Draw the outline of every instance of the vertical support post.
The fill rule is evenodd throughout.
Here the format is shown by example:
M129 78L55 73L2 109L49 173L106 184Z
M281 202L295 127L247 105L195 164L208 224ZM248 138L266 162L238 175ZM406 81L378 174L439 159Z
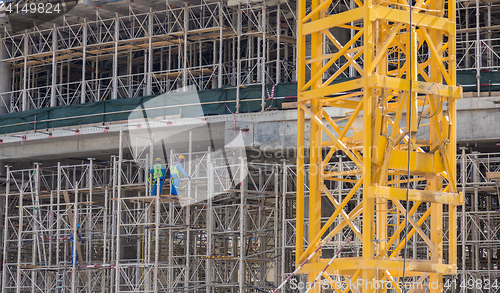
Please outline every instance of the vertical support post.
M277 17L276 19L277 23L276 27L277 33L277 48L276 67L276 81L275 83L277 84L281 82L281 7L279 3L278 2L277 9ZM287 55L285 58L288 57Z
M80 103L83 104L86 102L86 61L87 41L87 18L84 18L83 29L83 37L82 68L81 91L81 99Z
M52 74L51 89L51 93L50 106L53 107L57 106L56 90L57 80L57 68L56 53L58 46L56 25L54 22L52 32L52 69L51 76Z
M66 62L67 66L66 78L67 82L66 83L66 104L70 104L71 102L70 82L71 80L71 62L67 61L69 62Z
M189 27L189 10L187 2L186 2L184 6L184 14L183 12L184 20L184 40L183 55L184 55L182 59L183 63L183 76L182 81L183 91L186 91L187 89L188 82L187 81L188 74L187 65L188 58L187 54L188 52L187 48L188 44L188 38L187 38Z
M41 265L41 256L38 250L40 249L39 245L40 245L38 228L40 207L39 206L40 202L39 201L39 164L35 162L34 165L34 173L32 178L29 179L35 181L30 183L32 190L31 189L32 195L32 200L34 195L34 200L32 203L35 207L33 210L33 214L32 216L34 220L33 227L32 242L33 240L32 253L32 260L31 264L36 267L37 263L37 255L39 258L39 265ZM33 293L36 287L35 287L37 272L36 270L31 270L31 289Z
M480 80L481 76L480 77L481 65L481 48L480 41L481 43L480 34L480 5L479 0L475 0L476 14L476 34L475 51L475 55L476 75L477 97L480 97L480 84L481 84Z
M117 166L115 170L114 177L117 183L117 207L116 211L117 215L116 229L116 245L115 276L115 292L119 293L120 289L120 262L121 240L121 216L122 210L121 187L121 172L123 156L123 129L120 129L119 138L119 153ZM116 164L116 156L115 158L115 166Z
M466 283L467 272L466 267L466 248L467 234L466 236L467 231L466 227L467 223L467 219L466 204L462 205L461 220L461 231L462 265L461 272L462 278L461 283L467 284ZM465 201L465 192L467 183L466 162L466 158L465 148L461 148L461 178L462 192Z
M61 63L59 67L59 87L58 85L59 91L58 93L59 95L60 100L61 98L62 104L64 104L63 87L63 80L64 76L63 72L64 68L64 63L62 60ZM67 102L67 99L66 100Z
M93 233L94 229L93 224L95 222L93 218L93 205L94 169L94 158L88 158L89 162L88 176L89 180L88 185L89 190L88 195L88 204L87 202L88 216L87 214L88 225L85 233L87 236L87 263L91 265L93 264L92 254L92 245L88 245L93 242ZM92 273L89 271L87 274L87 292L91 293L92 289Z
M119 31L120 26L119 25L119 20L118 13L116 13L115 17L114 38L114 45L113 66L112 87L112 99L117 99L118 97L118 51Z
M207 218L206 227L207 231L206 258L206 293L211 293L212 277L212 262L211 257L213 253L212 250L213 223L213 198L212 200L213 192L213 168L212 161L211 148L209 145L207 155L207 204L206 208Z
M152 279L154 280L153 290L155 293L159 292L159 287L158 289L159 281L159 267L160 243L159 239L160 235L160 226L160 194L159 189L160 191L160 186L157 186L157 190L158 192L155 198L155 216L154 214L155 220L155 243L154 266L154 275ZM160 180L157 180L159 185Z
M449 105L450 109L450 121L451 125L450 130L450 143L448 147L449 156L451 160L452 172L452 178L457 178L457 135L456 106L456 101L452 101ZM457 205L448 205L449 213L448 226L454 229L449 228L449 239L454 239L454 241L450 242L448 260L449 258L449 264L456 267L458 254L457 249L458 238L457 231ZM449 56L454 56L449 59L449 70L452 86L456 86L457 81L456 78L456 25L452 25L451 33L448 37L449 47ZM456 1L448 2L448 20L451 22L456 22ZM463 192L461 196L466 196ZM458 190L454 191L458 193Z
M262 46L261 69L262 73L261 71L262 84L261 89L262 89L261 98L261 112L265 111L265 104L266 106L265 98L267 78L266 71L267 52L267 48L266 29L267 31L266 22L266 5L264 1L262 8L262 19L261 23L262 35Z
M18 236L18 240L17 247L22 247L23 232L24 222L24 208L23 204L24 196L24 188L19 188L18 212L19 218ZM18 266L16 270L16 293L21 293L21 283L22 281L21 268L22 267ZM17 255L17 264L20 265L22 262L22 250L18 248ZM21 186L25 186L26 183L24 177L24 172L22 172Z
M117 268L118 264L116 261L116 256L117 242L115 241L117 233L118 228L117 227L117 201L118 200L113 200L111 209L112 213L111 222L110 227L111 225L111 249L109 255L110 262L115 264L115 269L111 270L111 274L110 278L111 288L115 288L115 286L119 286L115 283L116 279L116 276L119 271ZM112 155L111 157L112 163L112 169L111 173L112 179L112 198L116 199L117 191L117 181L116 177L117 171L116 160L116 156Z
M245 163L244 158L240 158L240 200L239 209L240 215L239 236L240 240L239 263L239 269L238 271L239 275L238 279L239 287L239 292L244 292L245 282L245 264L246 246L245 231L246 227L245 222L245 211L246 207L245 202L245 169Z
M48 212L49 212L48 226L50 227L54 227L54 190L50 190L50 204ZM52 241L49 241L48 246L48 258L47 262L46 262L49 267L53 265L52 258L53 260L53 245ZM45 292L49 292L50 290L51 284L53 284L53 275L51 274L46 276L47 278L47 283L45 286ZM49 236L49 238L54 238L54 232L52 228L51 231L47 231ZM60 262L58 261L60 260L56 259L56 263ZM4 245L6 245L5 242ZM56 281L57 283L57 278Z
M3 59L9 59L10 55L7 49L6 37L7 35L7 26L4 26L4 33L2 36L0 33L0 98L1 102L0 107L0 114L8 113L12 111L11 106L12 101L10 92L14 87L15 75L11 65L9 62L4 62ZM3 165L0 165L1 170L3 171Z
M106 186L104 190L104 206L103 227L104 234L103 237L103 264L109 264L108 247L108 238L107 240L108 234L108 208L109 210L108 203L109 200L108 195L108 187ZM105 292L106 290L106 276L107 272L103 270L101 277L101 292Z
M6 292L8 264L7 263L7 250L8 246L7 243L7 239L9 239L9 217L10 183L10 178L11 174L10 170L10 166L6 166L6 189L5 194L4 217L4 226L3 237L4 241L3 248L3 255L4 261L2 265L2 292Z
M191 264L191 231L190 227L191 223L191 206L189 203L192 197L191 192L191 180L189 180L187 187L187 199L188 203L185 207L186 215L185 213L186 233L185 247L186 267L185 278L184 282L185 288L189 288L189 280L191 276L190 268ZM191 169L192 149L192 133L193 132L189 131L188 140L188 157L187 165L187 172L190 176L192 171Z
M236 89L236 113L239 113L240 105L240 98L241 76L241 45L242 23L242 14L241 5L239 4L236 6L238 7L237 12L237 49L236 47L237 54L237 58L236 62L237 66L237 72L236 76L237 80Z
M175 209L174 205L171 201L169 204L168 223L171 226L168 230L168 244L169 242L168 251L168 272L167 276L168 286L168 292L174 292L173 285L173 255L174 257L173 250L174 246L173 235L174 237L172 228L174 224L174 209ZM170 163L172 164L174 161L173 151L171 148L170 153Z
M128 95L130 98L133 97L134 90L133 86L134 82L133 80L134 78L132 75L132 64L133 54L131 49L130 48L127 60L127 71L128 79L127 77L128 89Z
M471 214L472 221L476 221L476 224L471 225L473 245L472 246L473 250L472 254L474 258L473 265L473 270L480 270L480 256L479 242L480 238L479 234L482 233L478 227L479 223L479 219L476 213ZM475 150L472 155L473 165L472 170L473 188L474 192L473 205L473 209L471 206L471 211L478 212L479 210L479 169L478 171L479 165L478 156ZM477 292L476 288L473 288L473 292Z
M296 169L297 176L296 217L296 257L295 255L296 265L300 264L299 260L303 253L304 241L303 242L304 224L304 178L305 172L304 168L305 146L305 113L300 105L301 95L299 91L298 95L297 122L297 171ZM306 42L306 38L303 34L303 26L298 23L305 17L306 9L306 1L297 1L298 8L297 29L297 37L298 41L297 48L297 81L299 90L305 86L305 78Z
M220 25L219 34L219 50L218 71L218 88L222 88L223 80L223 50L223 40L224 20L224 12L222 7L223 3L224 2L220 1L218 3L219 10L218 8L219 14L219 27Z
M372 143L371 136L372 107L373 90L366 80L366 84L363 90L364 101L363 106L363 124L364 128L363 143L363 172L362 177L364 186L368 187L372 184L371 179L372 175L371 160L371 147ZM368 188L363 188L363 199L362 203L363 207L362 232L362 258L366 261L373 259L374 251L373 246L370 244L373 238L374 224L373 226L374 212L374 200L370 196ZM365 30L363 44L364 42L364 54L365 66L364 70L370 74L373 70L371 64L373 57L374 44L373 39L373 26L371 20L366 17L364 19L364 28ZM371 280L375 277L372 270L362 270L362 278L365 280ZM370 14L373 1L366 0L364 4L366 16ZM367 286L363 286L362 293L370 292Z
M274 217L273 216L274 224L273 222L274 230L274 250L277 255L280 248L279 243L280 239L279 234L279 224L280 218L279 214L280 210L279 208L280 204L279 197L279 165L276 164L274 167L275 174L274 175L274 179L275 201L275 205L273 209ZM279 272L280 273L279 257L274 257L274 284L280 284Z
M285 266L287 258L286 256L287 232L287 215L286 211L287 201L287 187L288 169L285 159L283 161L282 169L283 167L282 176L282 201L281 232L281 270L280 274L281 278L278 283L284 282L286 278L285 272L286 270ZM285 288L282 288L280 292L282 293L286 292Z
M150 8L150 10L148 14L148 65L147 86L147 90L146 94L149 95L147 96L152 95L152 81L153 59L152 39L153 31L153 17L152 8Z
M56 200L57 206L56 210L58 214L60 213L61 205L61 198L60 200L61 194L62 182L61 166L60 162L58 162L57 167L57 175L56 182L57 186L56 195ZM57 216L56 223L56 239L60 239L61 233L61 218ZM61 248L60 245L60 241L56 241L56 259L60 261L60 252ZM59 276L57 276L57 282L61 282L59 280Z
M308 234L309 243L313 243L318 236L321 228L321 188L323 185L322 172L322 150L321 146L322 138L322 131L317 123L311 121L310 126L310 165L309 212L309 236ZM317 32L311 34L311 59L320 58L323 54L323 37L321 33ZM322 117L322 105L318 99L312 99L310 106L310 110L316 117ZM319 72L322 67L322 61L311 62L311 73ZM308 272L308 281L312 283L317 276L317 272ZM317 81L311 84L311 89L313 90L321 87L321 77ZM310 262L319 262L319 254L318 253L311 258ZM312 7L316 7L320 4L320 0L311 1ZM321 19L319 14L324 15L324 12L321 12L317 15L313 16L312 21ZM315 287L311 289L311 293L319 293L319 288ZM364 141L365 145L368 142Z
M73 237L73 244L71 247L72 262L71 275L71 293L76 293L79 282L79 278L76 276L80 273L77 269L78 265L78 262L83 262L82 256L78 248L79 238L77 226L79 218L78 191L78 186L79 182L76 178L76 171L74 174L74 183L73 181L74 193L75 191L73 206L70 208L74 211L72 213L73 217L72 218L70 212L68 212L68 219L71 224L71 233ZM68 191L65 191L65 200L69 203Z
M491 38L492 40L491 24L492 26L491 15L492 3L487 1L486 5L487 7L487 11L486 24L488 28L487 31L487 37L486 35L487 43L488 47L486 51L487 53L487 64L489 75L489 82L488 80L489 88L489 94L491 97L491 71L494 70L490 67L493 66L492 60L493 56L492 47L492 43Z
M24 59L23 70L23 81L22 102L22 111L24 111L28 110L27 104L28 92L27 94L28 87L27 89L28 83L27 85L28 80L28 76L27 57L29 50L29 35L27 30L25 30L24 39L24 48L23 55Z

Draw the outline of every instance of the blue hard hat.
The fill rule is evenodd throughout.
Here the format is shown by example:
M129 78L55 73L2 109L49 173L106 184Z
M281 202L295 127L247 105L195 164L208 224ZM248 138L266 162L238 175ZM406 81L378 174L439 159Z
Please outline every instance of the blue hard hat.
M77 227L78 228L80 228L80 224L78 222Z

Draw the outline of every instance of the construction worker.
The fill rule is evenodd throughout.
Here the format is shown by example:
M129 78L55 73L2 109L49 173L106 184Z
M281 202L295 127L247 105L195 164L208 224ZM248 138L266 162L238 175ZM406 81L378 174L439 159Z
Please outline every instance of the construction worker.
M172 164L171 165L170 171L171 175L171 195L178 195L178 190L180 187L180 175L181 173L185 176L190 180L191 180L191 176L188 175L183 168L182 163L184 160L184 156L180 155L176 161Z
M149 172L151 174L153 174L153 179L152 186L153 184L152 191L152 195L158 195L157 191L158 181L159 179L159 194L161 194L164 181L166 177L166 171L165 167L161 164L161 160L162 159L158 158L155 161L155 163Z
M74 246L74 240L73 233L70 233L69 239L71 246L71 250L72 258L71 265L73 265L73 260L77 265L78 259L77 261L78 255ZM78 222L77 227L77 233L78 242L81 242L81 237L79 231L80 225Z

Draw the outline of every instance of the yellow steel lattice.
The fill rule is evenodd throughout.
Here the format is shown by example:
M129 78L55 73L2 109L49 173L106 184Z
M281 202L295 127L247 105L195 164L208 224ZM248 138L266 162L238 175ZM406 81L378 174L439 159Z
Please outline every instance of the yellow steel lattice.
M347 286L336 291L370 292L379 290L369 286L352 287L353 282L364 280L365 284L375 280L393 284L397 293L404 274L423 283L437 283L440 287L430 286L430 292L443 292L443 275L456 273L456 237L457 205L462 204L462 195L457 192L455 159L456 149L456 99L461 98L461 88L456 86L455 1L422 0L412 1L355 0L341 12L331 8L338 2L330 0L298 0L298 127L296 263L301 264L320 246L334 236L349 229L355 243L362 244L362 254L358 257L349 257L345 254L334 260L323 275L323 279L332 282L340 277ZM330 261L317 253L299 270L312 282ZM358 169L348 171L327 171L325 167L336 151L342 152ZM406 245L417 238L425 248L425 255L411 255L405 261L403 253ZM322 197L327 198L336 208L326 221L322 220L321 205ZM328 106L349 109L345 119L335 120L328 115ZM340 181L351 190L346 194L335 194L326 187L332 181ZM309 192L304 193L305 159L309 162ZM358 206L347 205L356 193L362 193L362 199ZM449 240L449 255L443 256L443 237ZM349 71L356 72L357 78L338 80ZM306 122L310 124L309 146L305 145ZM353 36L341 44L341 34ZM304 157L304 147L310 147L309 158ZM408 170L412 183L407 192ZM354 124L362 124L362 130L353 128ZM445 226L450 228L447 235L443 235ZM326 46L337 50L326 52ZM309 292L319 292L319 286Z

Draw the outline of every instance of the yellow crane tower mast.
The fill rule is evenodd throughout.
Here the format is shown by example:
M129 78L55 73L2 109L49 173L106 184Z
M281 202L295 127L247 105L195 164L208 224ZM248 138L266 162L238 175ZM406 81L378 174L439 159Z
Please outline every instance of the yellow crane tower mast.
M456 54L455 1L433 0L353 0L349 1L325 0L298 0L298 136L296 230L296 262L300 274L307 274L310 284L321 274L321 279L334 282L340 277L344 284L336 292L386 292L369 285L377 281L395 287L395 292L402 292L400 282L406 277L430 286L430 292L443 292L443 275L456 274L457 252L457 205L462 204L463 199L456 186L456 99L461 98L462 90L456 84ZM361 244L362 253L357 257L342 253L333 261L321 257L321 247L329 242L333 236L347 231L353 236L352 244ZM357 167L351 170L327 171L326 166L336 151L341 152ZM336 194L326 187L333 181L342 183L350 188L348 194ZM345 119L332 119L328 114L330 106L347 109ZM405 248L412 240L418 240L420 254L410 255ZM331 215L322 214L322 198L331 202L335 209ZM304 155L306 122L310 125L308 161ZM356 70L356 78L340 79L350 68ZM449 254L443 256L443 238L448 240ZM359 204L352 200L356 193L363 195ZM351 38L342 43L341 35L348 35L352 32ZM309 191L303 190L308 175ZM316 286L309 292L319 292L320 287ZM335 45L336 51L325 51ZM343 12L339 12L338 5L344 6Z

